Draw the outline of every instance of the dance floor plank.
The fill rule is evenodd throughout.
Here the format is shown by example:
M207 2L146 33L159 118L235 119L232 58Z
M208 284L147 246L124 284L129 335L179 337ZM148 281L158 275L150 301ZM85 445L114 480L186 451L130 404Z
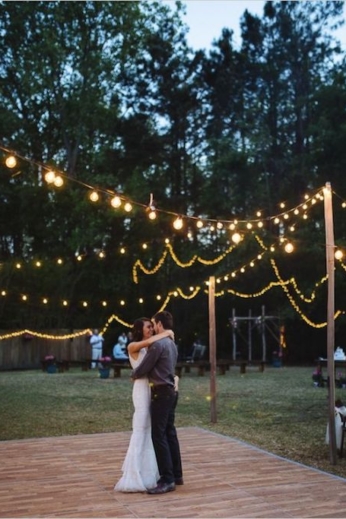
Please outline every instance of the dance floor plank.
M140 493L129 494L114 492L113 488L121 473L121 466L129 442L130 432L100 434L0 442L0 518L48 518L52 517L73 518L225 518L345 518L346 500L346 480L278 457L239 441L198 428L193 427L178 429L182 453L185 485L177 487L176 491L157 496Z

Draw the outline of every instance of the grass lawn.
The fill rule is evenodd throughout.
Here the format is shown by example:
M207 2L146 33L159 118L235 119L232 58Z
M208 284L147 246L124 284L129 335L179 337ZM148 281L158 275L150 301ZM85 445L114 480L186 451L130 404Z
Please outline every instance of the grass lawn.
M248 369L246 374L240 375L238 367L233 367L223 376L216 376L216 393L217 423L212 424L209 394L210 385L209 374L199 378L193 371L182 376L180 382L180 395L176 417L176 427L197 426L238 439L284 457L346 478L346 458L339 459L336 466L330 464L329 446L324 443L328 416L328 397L327 388L314 388L311 375L314 367L289 367L277 368L267 367L262 374L254 367ZM83 371L76 368L63 373L48 374L38 370L30 371L0 372L0 440L123 431L130 430L133 410L131 397L132 385L128 371L124 371L121 378L100 379L97 370ZM346 389L336 389L336 397L346 402Z

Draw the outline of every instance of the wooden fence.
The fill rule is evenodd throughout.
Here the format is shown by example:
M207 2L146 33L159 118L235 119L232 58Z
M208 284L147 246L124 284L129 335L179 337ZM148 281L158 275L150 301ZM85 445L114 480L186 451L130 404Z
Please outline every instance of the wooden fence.
M55 356L57 360L78 361L91 358L91 347L89 343L89 334L85 334L71 339L62 339L42 338L26 334L16 337L0 340L0 370L23 369L33 369L41 367L41 362L45 356L51 354ZM42 334L55 336L57 337L71 334L71 330L58 329L60 330L49 330L41 331ZM0 336L11 333L8 330L4 331L0 331ZM78 333L77 329L72 333Z

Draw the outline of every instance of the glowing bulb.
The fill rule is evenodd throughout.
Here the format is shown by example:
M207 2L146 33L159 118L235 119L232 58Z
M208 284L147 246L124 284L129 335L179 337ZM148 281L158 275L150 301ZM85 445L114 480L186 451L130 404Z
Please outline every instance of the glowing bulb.
M48 303L48 299L46 298L43 299L43 304L47 304Z
M121 306L125 306L125 301L123 300L121 300L120 303Z
M129 202L127 202L124 207L124 210L127 212L131 212L132 210L132 204Z
M23 301L27 301L27 296L25 295L23 295L22 298Z
M144 302L143 298L140 298L139 301L140 305L141 304Z
M343 256L343 252L339 249L337 251L336 249L335 255L335 259L340 260L341 260Z
M121 255L122 254L125 254L126 251L124 247L123 246L120 250Z
M8 158L7 156L5 163L7 167L11 169L15 167L17 163L16 158L13 156L9 156Z
M36 264L37 267L41 267L41 265L42 265L40 261L37 261Z
M183 225L183 221L181 217L178 217L173 223L173 227L177 230L178 230L182 229Z
M6 296L6 291L4 290L2 290L1 293L2 296Z
M93 202L97 202L99 200L99 196L97 192L96 191L92 191L89 196L89 199Z
M65 299L62 304L64 305L62 306L67 306L68 304L68 303Z
M286 252L290 254L291 253L293 252L294 248L293 244L289 242L287 243L286 244L284 248Z
M257 211L256 215L258 216L256 217L261 217L261 211Z
M289 218L289 214L285 213L283 217L283 218L287 220Z
M276 217L274 220L274 224L279 224L280 223L280 219Z
M106 307L107 306L107 302L106 301L102 301L102 306Z
M263 227L263 222L261 221L258 222L258 227L261 228Z
M221 222L217 222L217 227L218 229L222 229L223 228L223 224Z
M83 307L87 307L88 305L89 304L85 301L83 301L82 305L83 303Z
M50 170L44 175L45 181L49 184L54 182L55 178L55 174L54 172Z
M53 182L56 187L61 187L64 183L63 178L60 176L56 176L54 180L54 182Z
M20 269L21 268L21 264L19 263L17 263L16 266L17 269Z
M63 262L63 261L60 257L57 261L57 262L60 266Z
M283 202L281 203L280 204L280 208L284 208L285 207L285 203Z
M248 228L246 229L251 229L252 228L252 224L250 223L251 222L247 223L246 227Z
M198 220L196 224L197 228L201 229L203 226L203 222L200 220Z
M111 199L111 203L112 207L117 208L119 208L121 205L121 200L119 196L115 196Z
M235 224L233 223L232 223L229 225L229 229L232 230L236 229L235 228Z
M155 220L157 216L156 212L157 211L153 210L149 212L149 216L148 214L150 220Z
M148 247L146 243L145 242L142 246L142 247L145 251Z
M238 233L234 233L231 238L234 243L238 244L241 240L241 235Z

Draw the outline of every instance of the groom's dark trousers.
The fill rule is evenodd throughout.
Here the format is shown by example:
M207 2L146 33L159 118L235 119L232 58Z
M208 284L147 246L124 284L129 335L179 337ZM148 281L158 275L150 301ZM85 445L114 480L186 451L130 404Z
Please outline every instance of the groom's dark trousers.
M160 477L161 481L167 483L173 483L175 479L182 476L180 449L175 426L174 423L175 409L177 402L177 394L173 386L163 385L161 386L153 386L151 390L151 411L152 439L157 460Z

